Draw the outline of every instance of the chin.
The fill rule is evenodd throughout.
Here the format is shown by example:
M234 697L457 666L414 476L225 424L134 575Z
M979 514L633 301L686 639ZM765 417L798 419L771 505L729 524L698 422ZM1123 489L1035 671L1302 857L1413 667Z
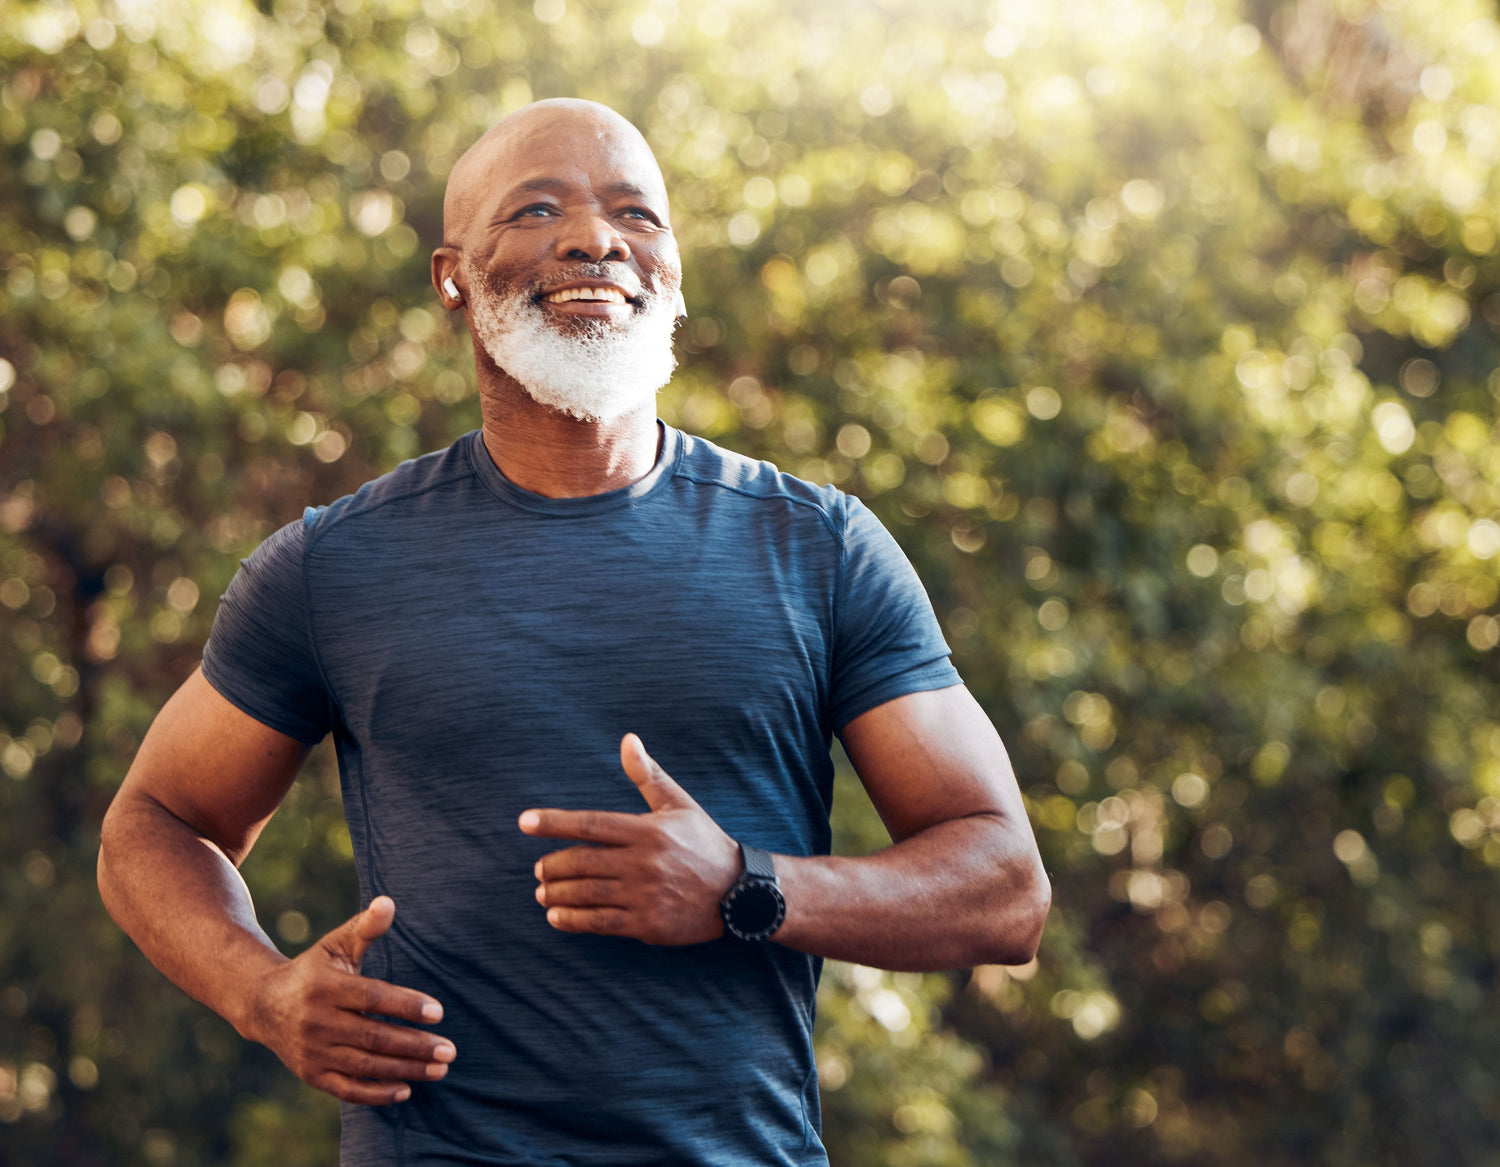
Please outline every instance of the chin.
M649 404L653 406L657 395L653 392L649 400L640 402L617 412L593 412L584 407L553 404L540 398L530 388L521 386L533 400L568 420L582 424L605 425L612 423L635 412ZM653 417L655 412L653 407L652 411Z
M569 418L588 423L608 423L640 409L654 406L655 394L668 383L674 369L673 336L677 324L672 289L645 292L628 318L579 316L563 322L555 319L534 300L535 290L502 292L486 279L471 279L470 320L477 345L534 400Z

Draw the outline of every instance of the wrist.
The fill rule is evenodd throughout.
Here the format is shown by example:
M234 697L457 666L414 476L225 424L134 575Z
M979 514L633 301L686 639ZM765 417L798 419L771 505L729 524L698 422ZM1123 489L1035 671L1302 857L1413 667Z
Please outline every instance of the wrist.
M777 880L774 858L769 852L740 842L742 861L741 875L720 900L720 914L725 928L731 935L748 942L762 942L770 939L783 924L786 913L786 903Z
M280 981L291 959L273 948L262 948L262 954L252 954L247 966L236 975L238 991L229 995L223 1015L243 1038L265 1045L271 1045L266 1036L275 1028L274 1017L277 1011L274 1002L279 995Z

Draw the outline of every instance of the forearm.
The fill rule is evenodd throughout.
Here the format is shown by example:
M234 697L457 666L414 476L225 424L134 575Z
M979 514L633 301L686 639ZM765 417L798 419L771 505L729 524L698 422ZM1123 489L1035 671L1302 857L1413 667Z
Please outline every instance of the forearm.
M988 963L1024 963L1034 954L1050 903L1050 886L1028 833L1014 832L1001 814L979 814L938 823L882 851L861 858L776 856L777 873L787 904L786 919L773 941L811 954L888 969L926 971Z
M151 799L137 798L111 808L102 832L98 869L99 888L108 912L158 969L182 990L228 1019L244 1036L256 1036L251 988L271 969L287 961L258 924L250 894L237 869L218 847Z

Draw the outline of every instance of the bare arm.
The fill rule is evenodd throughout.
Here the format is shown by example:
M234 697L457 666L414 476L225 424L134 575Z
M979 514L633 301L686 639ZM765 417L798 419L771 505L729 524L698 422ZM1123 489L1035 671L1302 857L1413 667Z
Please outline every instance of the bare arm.
M1050 890L1007 756L993 726L964 686L899 697L857 718L844 729L850 757L895 841L891 848L862 858L777 856L775 862L787 904L786 918L773 940L805 952L887 968L925 970L989 963L1023 963L1035 953L1050 902ZM740 872L737 846L628 734L622 746L622 765L652 809L647 815L537 809L523 814L520 827L529 834L587 842L546 856L537 864L538 900L548 907L548 921L561 930L627 935L662 945L712 940L723 932L717 903Z
M284 960L257 923L249 893L237 869L292 782L308 751L304 745L271 731L233 708L196 671L164 707L152 726L103 822L98 869L101 894L112 916L166 976L195 998L214 1009L244 1032L249 1020L243 1016L244 980Z
M921 970L961 967L982 963L1024 963L1034 955L1050 903L1050 889L1006 751L986 715L963 685L901 697L867 712L845 727L843 738L852 762L895 844L868 857L777 857L776 865L787 903L787 918L773 939L801 951L883 968Z
M257 923L253 903L238 868L286 792L308 752L308 747L261 724L231 705L196 671L158 714L103 822L98 869L100 891L109 912L155 965L182 989L226 1018L242 1035L270 1046L305 1081L351 1102L386 1103L410 1093L404 1080L439 1078L454 1055L452 1045L434 1035L371 1020L366 1012L432 1023L441 1017L441 1007L423 994L358 976L360 960L371 942L389 927L395 911L390 899L382 897L292 961L279 952Z

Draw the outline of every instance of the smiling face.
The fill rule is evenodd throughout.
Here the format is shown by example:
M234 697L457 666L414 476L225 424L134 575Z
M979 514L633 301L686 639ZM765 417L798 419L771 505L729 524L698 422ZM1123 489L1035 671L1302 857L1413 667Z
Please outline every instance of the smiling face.
M669 378L674 362L670 349L681 277L678 249L670 227L665 189L650 150L633 126L605 108L582 102L546 102L531 106L496 126L454 168L445 202L445 246L434 255L434 284L451 275L461 289L474 335L495 365L543 403L585 420L607 420L649 399Z

